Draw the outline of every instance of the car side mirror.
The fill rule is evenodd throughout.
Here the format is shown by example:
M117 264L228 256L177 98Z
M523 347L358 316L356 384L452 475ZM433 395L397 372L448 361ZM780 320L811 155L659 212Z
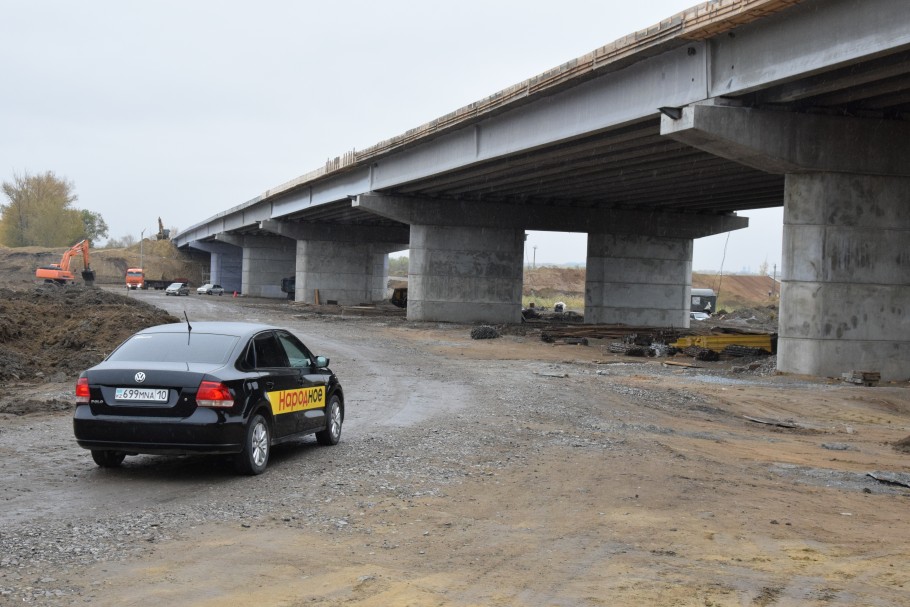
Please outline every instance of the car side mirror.
M320 368L324 368L328 367L329 363L329 358L322 356L317 356L314 363L314 367L318 369Z

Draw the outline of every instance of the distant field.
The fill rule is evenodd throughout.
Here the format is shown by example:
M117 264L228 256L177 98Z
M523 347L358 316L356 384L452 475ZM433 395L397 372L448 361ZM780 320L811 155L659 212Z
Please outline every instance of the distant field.
M717 309L735 310L741 308L761 307L778 304L780 285L769 276L732 274L723 276L711 274L692 273L692 288L710 288L719 294ZM532 301L539 306L551 307L556 301L564 301L570 309L581 311L584 306L585 268L566 268L550 266L524 270L523 305L527 306Z

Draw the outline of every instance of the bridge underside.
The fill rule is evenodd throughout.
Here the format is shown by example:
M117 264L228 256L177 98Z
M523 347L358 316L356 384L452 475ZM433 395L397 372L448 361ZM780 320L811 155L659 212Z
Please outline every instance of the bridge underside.
M213 252L213 264L232 278L239 258L244 293L280 296L278 278L295 276L298 300L313 301L313 294L353 305L375 299L384 286L388 252L409 247L411 267L408 317L417 320L512 322L519 320L524 230L583 232L588 234L586 322L687 327L693 239L746 226L735 211L784 206L785 218L778 368L791 372L830 376L856 369L880 371L885 379L910 379L910 264L902 246L908 231L910 76L910 4L876 0L808 0L774 3L755 1L741 3L744 12L700 29L701 11L692 13L694 26L670 20L640 40L641 53L628 52L618 43L368 150L315 175L300 178L207 222L185 238L223 247ZM708 12L730 6L712 3L701 8Z

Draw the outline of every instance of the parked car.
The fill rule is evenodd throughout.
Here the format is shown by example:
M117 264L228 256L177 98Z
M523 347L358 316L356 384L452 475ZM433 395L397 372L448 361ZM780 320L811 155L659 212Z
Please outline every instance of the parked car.
M224 291L223 286L216 284L206 283L197 289L197 294L218 295L223 295Z
M269 325L235 322L200 322L160 325L139 331L117 347L103 362L83 372L77 382L73 429L78 445L90 450L96 465L107 468L120 466L128 454L211 454L232 456L238 472L256 475L266 470L272 445L313 433L320 445L338 444L344 417L344 395L338 379L329 368L329 358L314 355L290 331Z
M165 293L167 295L172 295L176 296L185 295L189 296L189 288L187 283L180 282L176 282L171 284L166 288Z
M690 312L690 318L693 320L706 320L710 318L710 314L703 312Z

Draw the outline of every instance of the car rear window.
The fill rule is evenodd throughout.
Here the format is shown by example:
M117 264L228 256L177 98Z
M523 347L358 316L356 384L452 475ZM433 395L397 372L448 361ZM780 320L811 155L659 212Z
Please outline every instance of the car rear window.
M225 364L239 337L219 334L195 333L158 333L133 335L107 358L112 361L171 362Z

